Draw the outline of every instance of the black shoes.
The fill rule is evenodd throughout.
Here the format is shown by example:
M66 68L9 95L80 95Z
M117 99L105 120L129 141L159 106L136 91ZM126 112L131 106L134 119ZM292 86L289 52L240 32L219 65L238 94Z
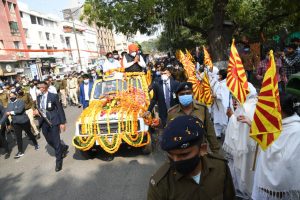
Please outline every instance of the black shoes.
M55 171L58 172L62 170L62 166L63 162L61 161L56 163Z
M11 153L9 152L6 153L4 158L6 159L10 158Z
M65 145L62 153L62 158L65 158L67 156L69 147L68 145Z
M16 159L21 157L25 155L21 152L19 152L15 155L14 159L15 157Z
M62 160L60 162L56 162L56 164L55 171L58 172L62 170L63 161L63 157L64 158L67 156L69 147L70 146L66 145L63 147L62 156Z

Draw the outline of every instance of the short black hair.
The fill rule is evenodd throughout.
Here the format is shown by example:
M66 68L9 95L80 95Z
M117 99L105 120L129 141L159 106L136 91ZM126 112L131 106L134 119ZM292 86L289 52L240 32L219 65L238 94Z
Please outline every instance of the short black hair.
M110 55L112 56L113 55L112 52L108 52L106 55L107 59Z
M223 69L219 70L219 75L223 76L222 77L222 81L223 80L227 78L227 71L228 70Z
M46 81L41 81L37 84L42 84L47 86L48 87L49 86Z
M164 72L165 71L169 71L170 73L170 68L163 66L162 68L161 66L161 71Z
M113 50L112 53L114 54L118 54L118 51L117 50Z
M126 50L125 52L124 50L121 54L122 57L127 54Z
M89 78L88 74L84 74L83 73L82 78L84 79L88 78L87 79Z
M297 101L297 98L292 95L291 94L282 92L281 94L280 92L280 104L282 112L288 117L293 115L294 113L295 115L296 110L294 105Z

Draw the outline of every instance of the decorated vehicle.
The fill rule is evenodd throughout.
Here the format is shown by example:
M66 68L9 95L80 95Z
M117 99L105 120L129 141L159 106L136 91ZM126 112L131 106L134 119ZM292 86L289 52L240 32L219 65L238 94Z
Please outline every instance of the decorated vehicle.
M145 153L151 153L151 139L148 130L148 126L151 122L151 119L143 119L142 114L147 110L150 101L148 91L148 85L145 73L115 73L114 75L98 81L94 83L93 89L91 95L91 99L89 107L84 109L76 123L76 132L73 141L73 145L79 150L88 155L96 148L100 148L111 154L117 152L121 144L124 143L133 147L142 147Z

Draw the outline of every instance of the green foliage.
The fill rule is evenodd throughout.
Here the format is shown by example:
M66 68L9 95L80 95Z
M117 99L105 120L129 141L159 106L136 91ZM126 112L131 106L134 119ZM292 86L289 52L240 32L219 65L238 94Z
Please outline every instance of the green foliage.
M150 34L158 30L161 25L165 28L158 44L159 49L173 49L194 46L198 44L214 42L217 38L208 40L209 36L213 30L218 31L224 35L222 21L225 20L231 22L234 35L238 37L242 35L246 35L254 40L260 40L261 32L265 36L271 36L283 30L290 32L300 28L300 5L299 0L86 0L84 7L83 17L90 23L94 23L98 26L102 26L110 28L115 28L116 31L127 35L134 34L139 31L143 34ZM217 33L215 37L219 37ZM222 15L223 10L225 14Z

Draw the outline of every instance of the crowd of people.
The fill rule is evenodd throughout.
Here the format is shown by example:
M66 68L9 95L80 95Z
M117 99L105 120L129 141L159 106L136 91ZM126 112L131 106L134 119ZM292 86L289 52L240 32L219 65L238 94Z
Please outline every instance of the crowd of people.
M154 134L156 128L161 147L168 155L169 161L151 177L149 186L148 199L217 199L234 199L235 195L245 199L294 199L300 196L299 177L296 171L300 165L295 156L300 153L299 138L296 131L300 129L300 119L296 111L296 99L292 96L285 93L285 86L290 75L300 71L300 60L299 39L295 42L287 46L284 52L276 51L276 62L279 84L283 123L283 129L281 135L267 151L261 151L257 158L257 165L255 171L250 170L254 158L256 144L249 136L249 132L254 113L259 88L267 68L269 57L266 49L261 61L257 61L257 57L252 53L249 45L245 43L240 52L241 57L247 75L250 92L244 105L240 106L226 86L227 70L205 66L200 57L194 56L194 63L197 70L197 77L201 82L205 71L208 75L210 85L214 100L213 105L208 107L195 99L193 93L193 85L189 83L183 65L174 57L164 57L151 62L145 62L145 58L137 45L133 44L128 47L129 53L123 52L120 56L117 51L107 53L107 59L101 67L100 71L93 69L86 72L75 72L63 76L49 76L44 81L33 80L29 81L24 77L18 76L14 83L0 82L0 90L1 138L7 153L5 158L9 158L11 150L6 140L6 129L12 126L16 135L18 147L18 152L15 159L24 155L22 144L22 131L24 130L33 143L35 150L39 149L38 141L41 128L47 142L56 150L56 171L60 171L62 167L62 161L68 151L68 146L61 142L59 132L65 130L66 119L63 109L70 105L85 109L89 104L92 88L95 81L115 72L140 72L151 73L152 81L149 87L149 92L154 92L148 110L143 116L154 115L153 110L157 111L160 121L159 125L150 127L150 131ZM39 127L34 123L37 115L40 120ZM228 166L225 158L229 160Z

